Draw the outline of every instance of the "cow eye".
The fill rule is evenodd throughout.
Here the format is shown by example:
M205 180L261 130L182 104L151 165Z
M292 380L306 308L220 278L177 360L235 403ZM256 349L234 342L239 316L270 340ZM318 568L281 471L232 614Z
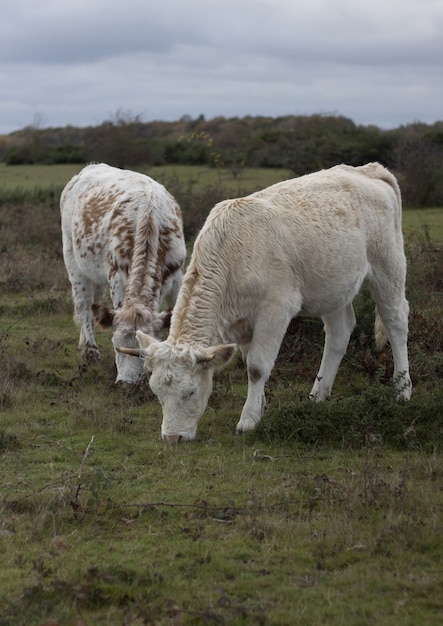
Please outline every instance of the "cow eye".
M194 397L195 391L193 390L189 392L185 395L186 400L187 399L188 399L192 397L193 395Z

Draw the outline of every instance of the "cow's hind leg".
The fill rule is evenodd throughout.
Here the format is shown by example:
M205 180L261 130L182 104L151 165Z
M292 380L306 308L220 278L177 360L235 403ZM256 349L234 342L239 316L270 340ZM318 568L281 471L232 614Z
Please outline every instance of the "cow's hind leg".
M355 318L352 303L343 308L323 317L324 328L325 332L325 342L323 355L320 367L311 391L309 397L317 401L322 401L330 397L332 388L339 366L347 348L351 334L355 326Z
M281 343L292 315L282 315L278 316L263 315L256 321L251 342L242 348L243 357L246 361L248 376L248 394L236 429L238 433L249 431L254 429L260 421L265 407L264 386L271 372L279 351Z
M407 346L409 306L408 302L403 294L395 294L395 289L387 289L382 295L377 285L371 284L371 292L376 303L377 313L380 317L382 321L392 349L394 365L394 382L397 387L399 400L409 400L411 395L412 387L409 371L408 351Z

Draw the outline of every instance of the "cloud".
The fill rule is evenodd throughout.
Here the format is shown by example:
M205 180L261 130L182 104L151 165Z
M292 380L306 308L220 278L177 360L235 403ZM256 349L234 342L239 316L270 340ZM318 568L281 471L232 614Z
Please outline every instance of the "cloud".
M163 0L87 1L43 0L18 0L3 7L0 25L0 134L29 125L37 115L49 126L96 125L122 109L147 119L179 119L183 114L212 116L275 115L333 112L345 115L359 123L390 127L419 120L430 123L442 118L440 104L443 100L443 6L440 0L374 0L369 4L352 0L229 0Z

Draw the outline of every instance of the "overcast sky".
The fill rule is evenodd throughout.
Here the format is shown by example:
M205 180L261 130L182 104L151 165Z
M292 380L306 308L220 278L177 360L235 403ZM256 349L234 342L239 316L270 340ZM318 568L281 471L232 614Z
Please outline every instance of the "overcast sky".
M97 125L122 113L127 117L139 117L143 120L177 120L183 116L212 118L217 116L334 114L346 116L358 124L391 128L418 121L430 124L443 119L443 0L52 0L4 0L0 11L0 135L31 125L45 127Z

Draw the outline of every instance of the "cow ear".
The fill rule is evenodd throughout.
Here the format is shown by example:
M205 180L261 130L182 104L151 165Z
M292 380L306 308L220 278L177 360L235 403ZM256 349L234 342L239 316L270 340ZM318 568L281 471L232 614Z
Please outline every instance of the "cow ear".
M92 303L91 308L95 320L103 329L111 328L113 324L113 320L115 315L115 311L101 304Z
M168 309L168 310L161 312L158 316L155 324L155 328L158 332L164 329L169 329L171 320L172 313L172 309Z
M222 344L217 346L211 347L197 355L197 363L203 364L207 363L211 365L209 366L214 368L221 367L227 364L238 348L237 344Z
M155 343L158 343L158 340L151 336L145 333L140 330L136 330L136 335L139 345L141 349L146 350L151 345Z

